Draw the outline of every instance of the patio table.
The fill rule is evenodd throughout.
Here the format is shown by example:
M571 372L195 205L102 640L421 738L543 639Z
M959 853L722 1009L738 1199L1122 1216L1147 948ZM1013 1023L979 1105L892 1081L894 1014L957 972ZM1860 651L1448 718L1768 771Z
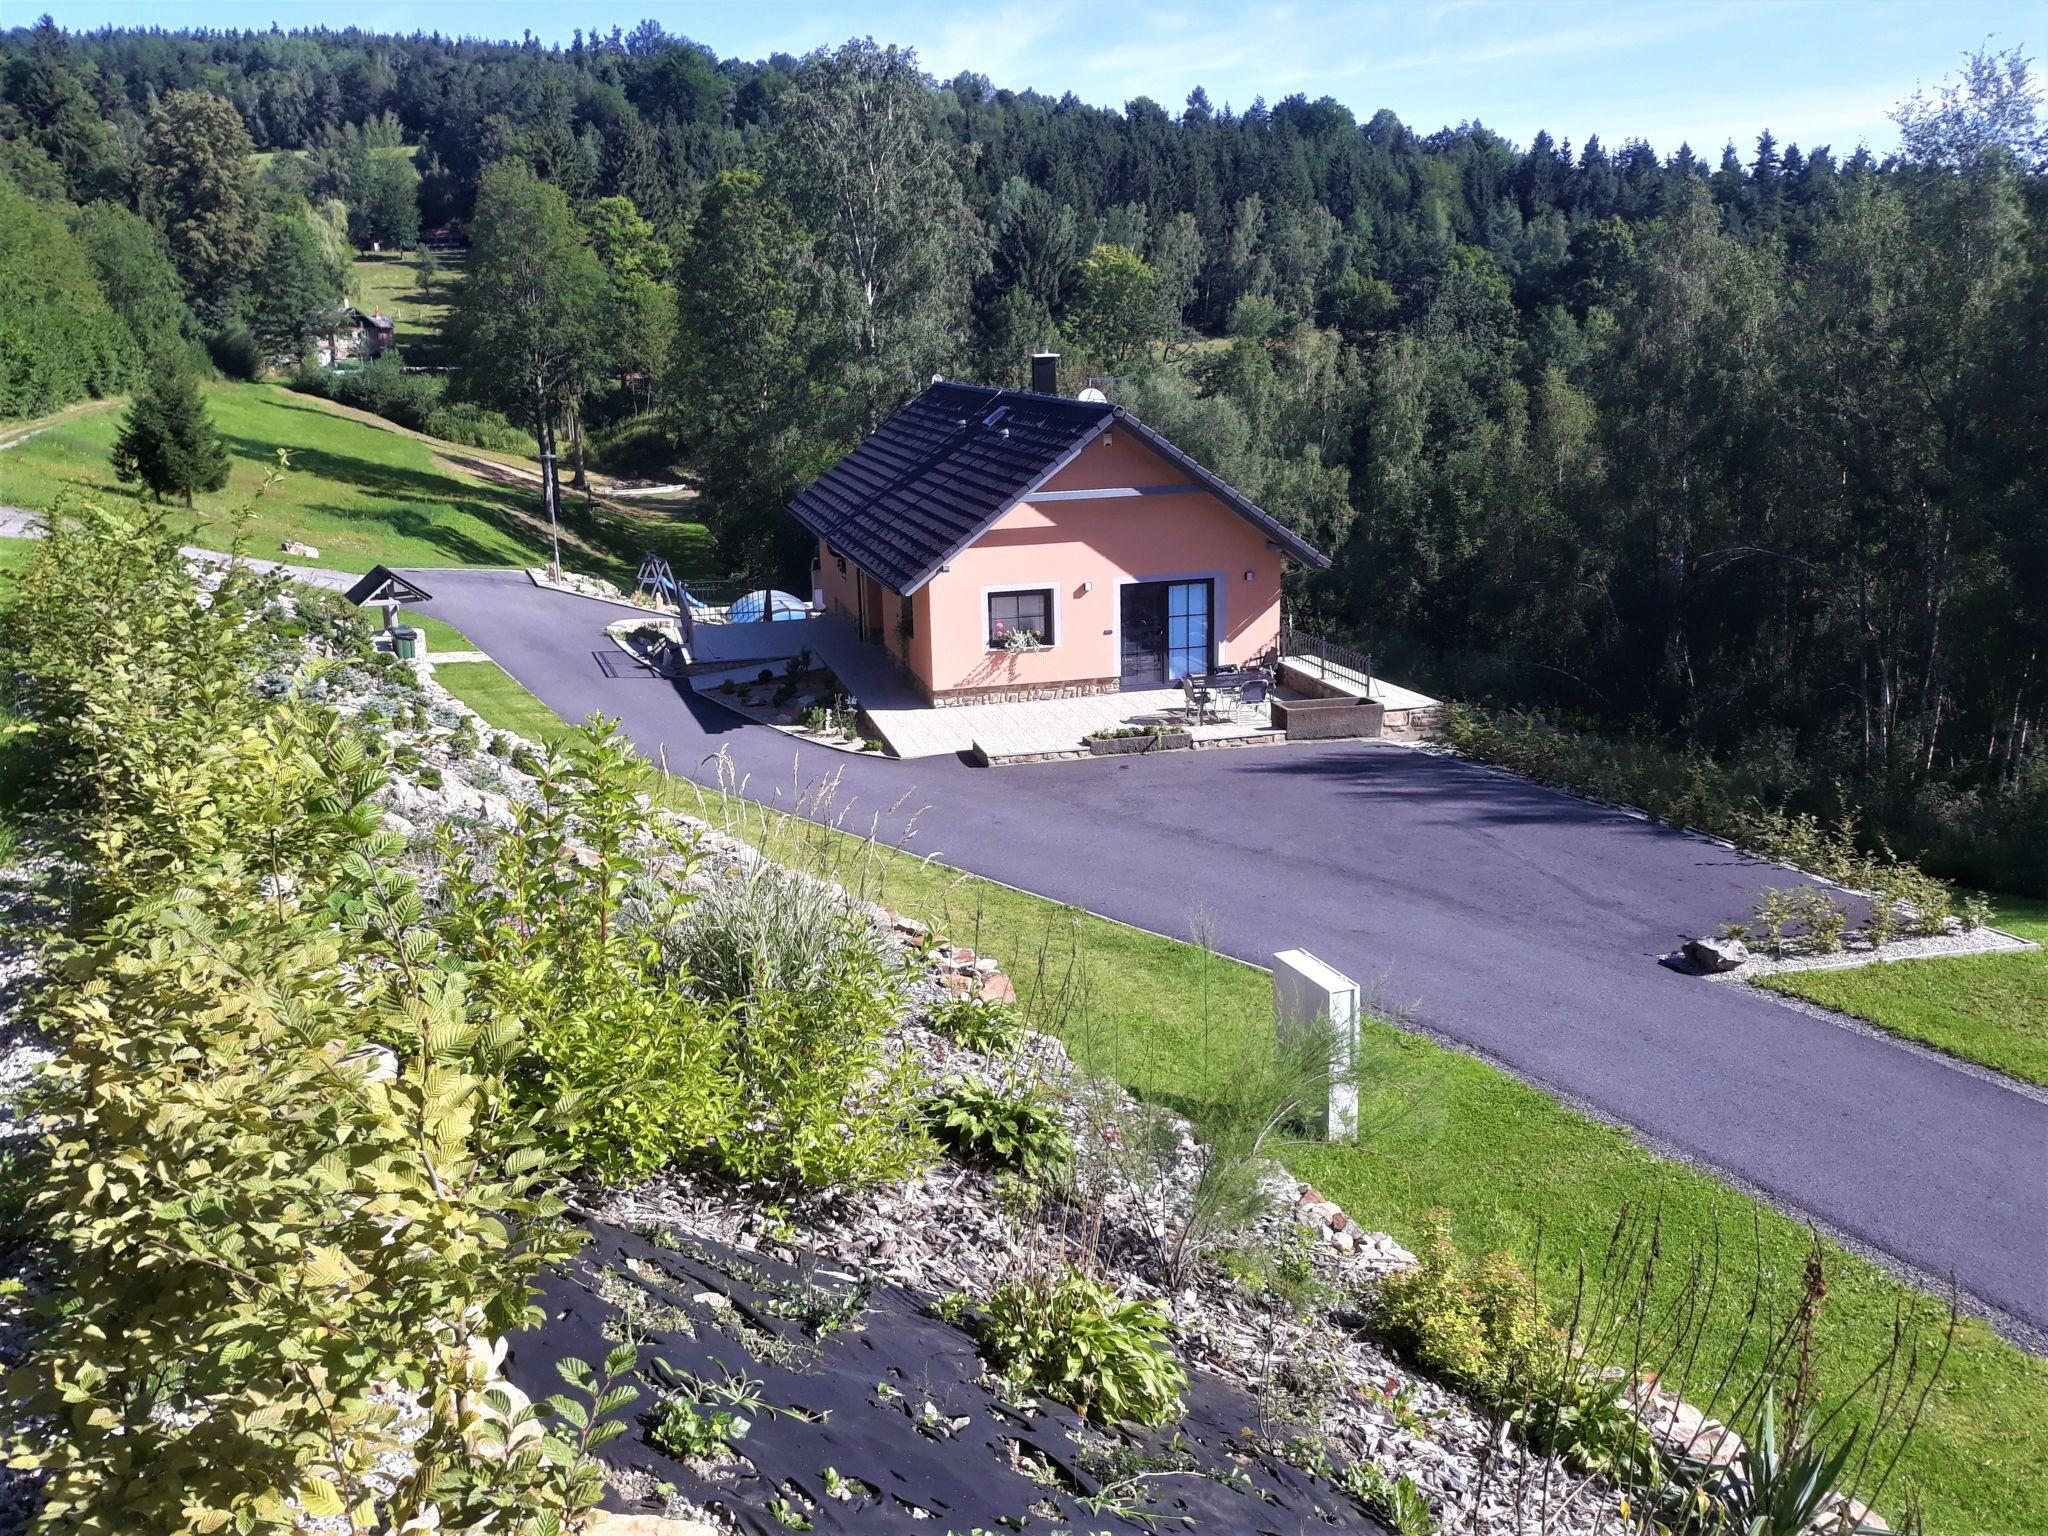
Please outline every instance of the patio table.
M1230 668L1195 677L1196 683L1227 703L1233 720L1241 706L1244 692L1250 685L1259 684L1270 686L1270 680L1262 670L1257 668Z

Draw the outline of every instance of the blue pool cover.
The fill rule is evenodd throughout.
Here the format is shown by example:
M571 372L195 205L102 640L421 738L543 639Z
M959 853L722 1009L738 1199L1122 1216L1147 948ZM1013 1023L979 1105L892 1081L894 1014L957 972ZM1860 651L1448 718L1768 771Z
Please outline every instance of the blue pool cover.
M758 590L747 594L732 602L727 611L728 621L733 623L793 620L809 617L809 606L800 598L779 590Z

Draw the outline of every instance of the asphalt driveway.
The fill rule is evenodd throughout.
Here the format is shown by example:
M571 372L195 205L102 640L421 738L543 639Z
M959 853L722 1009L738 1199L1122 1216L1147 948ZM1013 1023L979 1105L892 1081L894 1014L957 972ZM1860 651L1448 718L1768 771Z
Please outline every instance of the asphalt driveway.
M2048 1104L1913 1051L1657 965L1683 934L1710 932L1787 873L1728 850L1479 766L1387 745L1339 743L975 769L949 759L902 762L809 750L798 764L793 741L646 673L610 678L598 663L616 607L538 590L519 573L437 570L412 573L435 597L426 610L457 625L543 700L571 719L603 711L673 772L710 780L709 759L724 751L758 798L789 802L804 781L837 770L840 808L893 842L916 816L909 846L950 864L1156 931L1185 936L1200 913L1223 952L1262 965L1280 948L1307 947L1439 1033L1931 1276L1953 1275L1983 1303L2048 1330Z

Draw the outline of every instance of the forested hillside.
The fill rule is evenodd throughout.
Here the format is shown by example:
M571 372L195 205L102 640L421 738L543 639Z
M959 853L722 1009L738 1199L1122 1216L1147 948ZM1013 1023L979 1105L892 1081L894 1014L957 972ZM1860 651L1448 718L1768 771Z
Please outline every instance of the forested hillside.
M124 386L166 327L225 343L246 328L260 363L302 352L343 281L336 242L412 245L422 225L473 239L453 318L451 403L501 411L542 438L627 440L696 471L729 568L787 561L786 497L935 373L1021 385L1030 349L1061 350L1065 388L1095 380L1337 558L1293 595L1297 614L1376 651L1405 682L1639 738L1717 791L1836 816L1848 812L1946 872L2019 889L2048 889L2048 766L2038 744L2048 678L2048 139L2021 54L1980 55L1949 85L1899 106L1900 150L1781 143L1766 129L1744 147L1506 141L1474 121L1438 131L1301 97L1231 110L1192 88L1179 109L1140 99L1120 111L921 74L913 56L864 41L798 58L724 62L649 23L561 48L362 33L8 32L0 65L0 258L0 412L23 415Z

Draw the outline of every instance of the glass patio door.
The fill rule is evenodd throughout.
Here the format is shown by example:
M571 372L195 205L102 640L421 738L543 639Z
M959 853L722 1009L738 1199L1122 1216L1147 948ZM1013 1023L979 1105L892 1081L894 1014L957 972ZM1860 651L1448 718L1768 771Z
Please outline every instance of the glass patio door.
M1212 581L1206 580L1167 583L1166 676L1168 682L1173 682L1190 673L1201 674L1212 670Z

